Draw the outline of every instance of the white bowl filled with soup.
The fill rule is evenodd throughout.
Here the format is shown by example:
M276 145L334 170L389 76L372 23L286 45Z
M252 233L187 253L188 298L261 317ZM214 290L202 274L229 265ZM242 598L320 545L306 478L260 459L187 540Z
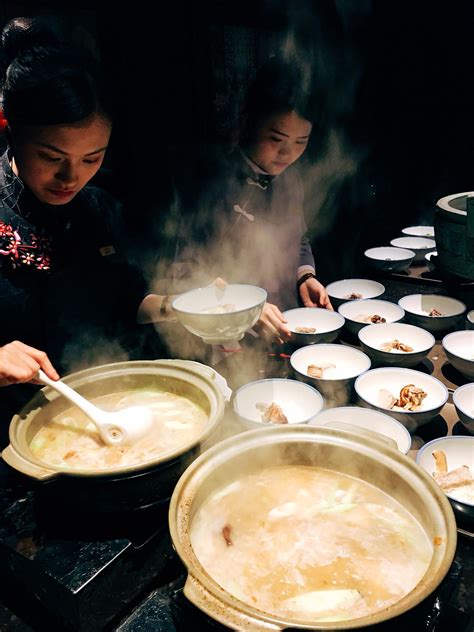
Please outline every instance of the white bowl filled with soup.
M448 570L454 555L456 536L454 516L447 500L434 481L412 461L377 439L359 436L346 430L324 427L294 425L244 433L226 440L197 459L181 477L171 499L169 518L173 544L189 573L183 593L205 613L232 629L346 629L363 627L395 617L411 608L432 592Z

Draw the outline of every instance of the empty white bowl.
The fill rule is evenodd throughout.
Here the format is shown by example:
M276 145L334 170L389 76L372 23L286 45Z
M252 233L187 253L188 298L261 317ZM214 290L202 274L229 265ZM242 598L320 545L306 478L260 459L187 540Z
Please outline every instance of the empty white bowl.
M387 246L385 247L376 247L366 250L364 254L370 266L379 271L391 271L396 272L406 270L415 258L415 252L409 249L392 247Z
M424 257L427 266L429 270L433 272L436 268L436 259L439 253L435 250L427 253Z
M439 450L444 452L446 457L448 472L464 465L469 467L471 474L474 474L474 437L466 436L446 436L431 441L427 443L417 452L416 463L432 476L436 469L435 461L433 455L433 450ZM469 520L474 520L474 503L464 502L454 497L455 490L452 492L445 492L456 514Z
M469 330L474 330L474 310L472 310L468 312L466 319L466 328Z
M339 307L342 303L351 300L356 300L374 298L380 296L385 292L385 288L381 283L367 279L344 279L330 283L326 286L326 290L330 298L332 304L335 308ZM353 294L361 295L359 299L349 298Z
M462 331L456 331L445 336L442 340L442 345L448 359L455 368L463 375L469 379L474 380L474 331L464 330Z
M346 404L350 398L354 382L357 376L370 368L371 364L369 357L360 350L345 345L335 344L319 344L302 347L291 354L290 363L298 379L311 384L322 393L329 407ZM332 365L336 366L325 369L321 378L311 377L308 373L308 366L313 364L317 366Z
M283 312L283 316L286 318L288 326L292 333L290 340L291 345L304 346L309 344L322 343L328 343L336 340L344 324L344 319L339 313L321 308L296 308ZM316 329L316 333L303 333L295 331L297 327L312 327Z
M459 387L455 390L452 397L455 408L461 422L470 433L474 435L474 383L470 383Z
M384 413L366 408L362 408L353 406L339 407L324 410L320 412L310 421L310 425L325 425L337 422L345 423L381 434L395 441L399 449L402 453L407 454L411 446L411 436L405 427L392 417Z
M244 335L258 320L262 312L268 293L263 289L255 286L242 284L228 284L224 288L220 288L215 285L194 289L178 296L171 302L177 318L186 329L209 344L220 344L241 339ZM216 312L211 313L206 310L216 310ZM222 310L219 314L217 310Z
M375 365L391 365L403 367L413 367L423 360L435 345L435 339L430 333L419 327L413 325L401 323L383 323L368 325L360 329L358 336L362 348L369 356ZM405 343L414 350L405 352L400 350L383 351L380 347L384 344L395 340Z
M430 375L412 369L393 367L385 367L372 369L361 375L355 381L354 388L363 405L390 415L399 421L407 428L409 432L413 432L416 428L432 420L442 409L448 398L448 392L445 386L437 379ZM401 411L388 408L380 404L380 389L387 389L395 399L399 397L401 388L410 384L423 389L427 394L419 409L414 411Z
M389 301L378 299L364 299L357 301L350 301L343 303L338 307L338 312L345 318L345 329L356 336L360 330L369 323L362 319L365 317L377 315L384 318L388 323L400 321L404 318L405 314L404 310L398 305Z
M449 329L457 325L462 317L466 309L465 304L458 300L453 298L439 295L427 294L413 294L402 297L398 302L399 306L405 310L406 314L406 320L435 334ZM429 316L430 312L434 309L441 313L441 316Z
M411 250L415 252L415 257L412 263L421 263L424 261L424 257L428 252L436 249L436 243L434 240L420 237L402 237L391 240L391 245L397 247Z
M401 230L403 236L410 236L430 238L435 238L434 226L429 226L419 225L417 226L412 226L404 228Z
M265 379L251 382L241 387L235 392L233 400L233 408L243 426L247 429L266 427L273 427L275 423L262 421L261 409L257 408L257 404L269 405L274 403L279 405L289 424L301 424L308 423L316 414L322 410L324 402L320 393L311 386L300 381L289 379Z

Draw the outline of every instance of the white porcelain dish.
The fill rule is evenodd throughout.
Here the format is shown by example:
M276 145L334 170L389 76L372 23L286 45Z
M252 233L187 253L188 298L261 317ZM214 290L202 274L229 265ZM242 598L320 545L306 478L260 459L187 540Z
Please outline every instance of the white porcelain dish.
M459 387L455 390L452 397L455 408L461 422L468 431L469 432L474 435L474 382Z
M385 319L388 323L401 321L405 315L404 310L398 305L389 301L378 299L363 299L358 301L350 301L343 303L338 307L338 312L345 318L345 329L352 334L356 336L362 328L372 323L368 322L367 318L373 316L379 316Z
M427 253L436 249L436 242L432 239L421 237L399 237L391 240L390 244L393 246L414 251L415 253L415 257L413 263L419 264L424 262L424 257Z
M178 320L185 328L208 344L221 344L242 339L244 335L259 319L266 301L267 295L265 290L256 286L241 284L229 284L222 288L215 285L194 289L177 296L171 304Z
M292 333L290 343L296 346L304 346L309 344L322 343L329 343L335 341L338 337L341 330L344 325L344 318L339 313L321 308L296 308L283 312L283 315L287 321L287 324ZM317 330L313 333L304 333L296 331L298 327L308 327Z
M448 359L455 368L463 375L470 380L474 380L474 331L467 330L453 332L445 336L442 340L442 346Z
M268 406L273 403L278 405L290 424L308 423L314 416L322 410L324 402L320 393L311 386L300 381L289 379L281 379L275 378L254 381L244 385L235 392L233 399L233 409L245 429L253 429L265 427L273 427L275 423L262 421L262 411L260 405Z
M408 269L415 257L415 252L412 250L390 246L383 247L376 247L365 250L364 255L369 265L376 270L386 272L399 272Z
M413 367L420 363L429 353L435 344L435 339L432 334L420 327L403 323L383 323L364 326L359 332L358 337L363 350L371 359L374 365L387 366ZM395 341L403 343L413 350L407 351L394 348L389 351L381 349L383 345Z
M466 305L458 299L440 295L430 294L412 294L402 297L398 302L399 306L405 310L407 322L414 324L427 330L434 334L438 334L452 328L457 326L460 322L466 310ZM430 316L433 310L436 310L435 315ZM437 311L441 315L436 315Z
M336 422L340 422L345 423L381 434L395 441L399 449L403 454L407 454L411 446L411 437L405 426L387 414L371 409L353 406L337 407L321 411L308 423L311 425L327 425Z
M448 398L448 392L444 384L436 378L423 372L407 368L389 367L382 367L369 370L357 378L354 385L355 392L363 405L390 415L402 423L409 432L413 432L420 426L430 421L440 413ZM407 410L403 411L388 408L381 404L381 389L389 391L393 397L398 398L402 388L411 384L423 389L427 394L419 409L412 411Z
M354 278L356 279L345 279L332 282L326 286L326 290L330 298L332 304L334 308L338 307L344 302L351 300L355 300L375 298L380 297L385 291L385 287L380 283L374 280ZM352 295L358 295L357 298L350 298Z

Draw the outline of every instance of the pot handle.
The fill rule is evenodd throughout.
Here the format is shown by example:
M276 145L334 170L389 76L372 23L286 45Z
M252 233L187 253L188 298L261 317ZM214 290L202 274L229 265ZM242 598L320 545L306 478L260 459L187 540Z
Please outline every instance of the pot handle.
M5 462L13 468L21 473L39 480L45 481L58 475L56 471L40 467L22 457L13 447L10 443L1 453L1 456Z
M367 437L367 438L376 440L386 444L386 446L398 450L398 446L397 442L393 439L376 431L365 428L348 423L332 421L324 425L327 427L332 427L337 428L355 433Z
M190 360L172 360L173 364L180 364L185 367L192 368L198 368L205 373L206 373L209 378L215 382L217 386L221 391L224 397L225 402L229 402L232 395L232 391L229 387L225 378L220 374L216 370L209 366L199 362Z
M264 632L268 631L279 632L284 629L275 624L258 620L231 606L225 604L206 589L193 575L189 574L186 581L183 592L190 602L210 617L233 630L251 630L257 632Z

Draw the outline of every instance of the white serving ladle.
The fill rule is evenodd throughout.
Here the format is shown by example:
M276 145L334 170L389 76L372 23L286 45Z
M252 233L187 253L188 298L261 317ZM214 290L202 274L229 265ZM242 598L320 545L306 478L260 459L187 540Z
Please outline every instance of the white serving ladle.
M77 393L77 392L60 380L55 381L50 378L40 369L37 374L36 379L42 383L51 387L60 393L80 409L95 425L103 441L108 445L116 445L134 442L141 438L150 430L153 421L151 411L145 406L135 406L114 412L105 411L97 407Z

